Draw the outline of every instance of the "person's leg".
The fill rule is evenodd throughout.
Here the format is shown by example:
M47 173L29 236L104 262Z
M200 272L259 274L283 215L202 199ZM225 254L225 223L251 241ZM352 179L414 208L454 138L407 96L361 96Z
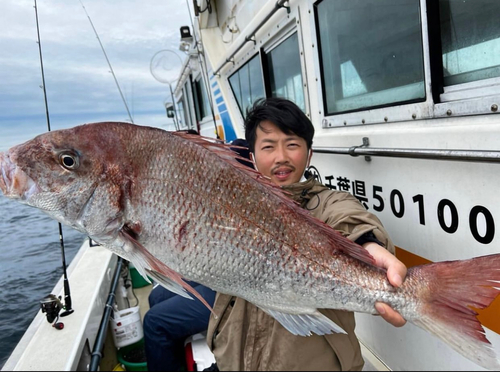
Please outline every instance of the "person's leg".
M146 313L144 320L144 337L147 362L149 371L180 370L185 365L184 348L184 340L191 335L198 333L207 329L210 312L198 299L191 300L178 295L175 295L164 301L156 304ZM212 307L215 299L215 292L208 288L201 285L193 286Z
M151 292L148 297L149 305L150 308L154 307L157 304L178 295L168 290L161 285L157 285Z
M162 302L171 298L175 296L177 296L177 294L173 292L158 284L153 288L153 289L150 294L148 299L150 308L154 306L158 303ZM186 281L186 284L187 283L193 287L199 285L198 283L191 281Z

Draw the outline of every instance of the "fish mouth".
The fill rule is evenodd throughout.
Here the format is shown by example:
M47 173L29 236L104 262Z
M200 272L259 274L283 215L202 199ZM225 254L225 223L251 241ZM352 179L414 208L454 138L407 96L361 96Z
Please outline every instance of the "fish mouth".
M27 200L34 194L38 192L38 187L34 181L11 160L9 153L0 153L0 189L5 196L12 199Z

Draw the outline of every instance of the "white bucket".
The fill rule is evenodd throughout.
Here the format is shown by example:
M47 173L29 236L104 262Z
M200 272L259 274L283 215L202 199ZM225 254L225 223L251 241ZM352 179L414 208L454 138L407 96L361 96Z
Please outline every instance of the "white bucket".
M112 316L110 319L110 325L115 345L118 348L130 345L137 342L143 338L144 334L139 310L139 305L135 307L127 308L122 310L114 311Z

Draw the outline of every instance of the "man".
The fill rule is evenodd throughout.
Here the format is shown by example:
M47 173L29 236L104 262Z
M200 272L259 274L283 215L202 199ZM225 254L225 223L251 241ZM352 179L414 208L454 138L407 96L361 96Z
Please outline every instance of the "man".
M313 179L305 180L303 175L311 159L314 128L307 116L292 102L279 98L270 98L257 101L247 114L245 122L245 134L256 168L273 182L288 191L291 197L317 217L350 239L363 246L375 259L378 266L386 268L389 281L394 286L400 286L406 274L406 267L393 255L394 247L380 221L365 209L355 197L348 193L330 190ZM324 308L320 311L342 327L348 334L313 335L309 337L295 336L282 327L277 321L249 302L233 296L217 294L214 311L218 318L210 317L207 341L214 354L220 370L361 370L364 364L359 344L354 332L355 324L354 313ZM395 326L403 326L406 321L386 304L378 303L375 308L385 320Z
M184 347L185 340L190 336L207 330L209 316L210 312L206 306L197 299L192 300L181 296L166 289L158 284L149 295L149 303L150 309L146 312L143 323L144 333L145 349L148 371L181 371L186 369ZM195 282L188 282L212 307L215 299L215 292L209 288Z

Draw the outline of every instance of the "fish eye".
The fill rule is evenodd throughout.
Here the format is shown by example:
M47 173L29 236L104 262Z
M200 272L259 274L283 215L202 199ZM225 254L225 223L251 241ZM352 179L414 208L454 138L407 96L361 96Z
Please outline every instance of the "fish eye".
M59 158L60 162L61 165L65 168L69 170L73 170L77 168L79 164L77 155L71 152L67 152L60 154Z

